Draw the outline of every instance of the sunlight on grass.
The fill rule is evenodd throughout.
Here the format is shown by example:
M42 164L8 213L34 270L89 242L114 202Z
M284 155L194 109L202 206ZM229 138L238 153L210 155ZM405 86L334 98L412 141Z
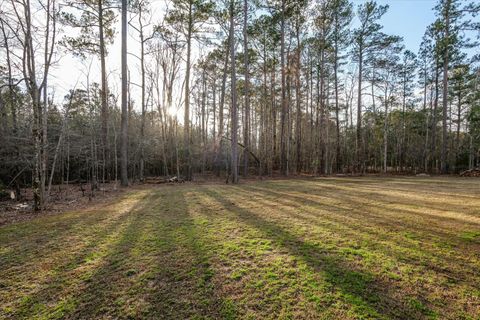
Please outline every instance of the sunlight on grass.
M304 318L327 319L478 319L480 315L480 212L479 181L459 179L374 178L369 177L265 181L234 186L214 185L186 185L131 192L111 205L37 219L0 228L0 318L164 318L279 319Z

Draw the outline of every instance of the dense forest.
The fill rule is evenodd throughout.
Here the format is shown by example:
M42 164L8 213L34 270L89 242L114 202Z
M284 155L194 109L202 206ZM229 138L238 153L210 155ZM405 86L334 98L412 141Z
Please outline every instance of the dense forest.
M85 182L95 191L103 184L120 179L124 186L151 176L176 176L191 181L198 174L213 173L234 183L242 176L353 173L456 173L480 165L480 53L478 49L480 4L476 1L439 0L433 9L436 17L424 32L422 44L415 52L405 46L401 37L383 32L381 20L390 7L372 1L326 0L229 0L172 0L153 4L145 0L122 1L122 5L110 0L1 0L0 8L0 185L18 190L32 185L36 209L42 208L48 200L52 184ZM63 56L74 56L86 67L61 76L78 76L77 84L63 97L56 96L57 88L52 84L52 75ZM111 59L114 42L122 39L121 75L112 74ZM91 62L99 66L98 72L92 71Z

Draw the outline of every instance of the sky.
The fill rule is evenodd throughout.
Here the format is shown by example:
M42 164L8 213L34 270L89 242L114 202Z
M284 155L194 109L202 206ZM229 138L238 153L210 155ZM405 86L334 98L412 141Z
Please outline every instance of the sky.
M388 4L390 7L388 11L384 16L381 21L384 26L383 31L388 34L398 35L403 37L406 48L407 49L417 53L425 31L428 25L432 23L435 19L434 11L433 9L438 1L435 0L376 0L380 4ZM365 2L361 0L354 0L354 4Z
M388 34L397 35L403 37L406 49L410 50L417 53L425 31L427 26L435 20L433 8L437 2L436 0L376 0L380 4L388 4L390 7L386 14L382 17L381 24L384 26L383 31ZM55 100L61 102L68 90L74 87L81 87L86 80L85 74L89 64L90 60L82 62L77 58L69 55L61 58L56 67L52 71L52 77L50 83L55 92ZM120 25L119 22L116 28L117 34L114 44L109 48L109 54L107 58L107 66L109 69L108 80L109 86L112 92L119 93L120 73ZM139 84L139 64L137 59L129 54L128 59L129 68L131 73L131 81ZM128 41L129 51L139 53L139 46L138 41L133 30L130 30L130 36ZM99 83L99 68L98 59L94 57L92 61L90 79ZM164 3L164 0L151 0L153 16L161 16L158 12ZM183 111L179 108L171 111L172 114L182 115ZM366 1L364 0L352 0L355 7ZM132 96L137 96L136 92L132 92ZM132 91L137 89L132 85ZM138 108L138 101L135 106Z

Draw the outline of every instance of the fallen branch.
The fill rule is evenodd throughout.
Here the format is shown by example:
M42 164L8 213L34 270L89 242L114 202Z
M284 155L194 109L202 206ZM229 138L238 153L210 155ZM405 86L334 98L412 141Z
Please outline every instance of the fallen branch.
M248 153L256 160L257 164L260 164L260 161L256 155L241 143L239 142L237 142L238 145L244 149L247 150ZM229 141L233 141L231 139L226 137L223 137L221 138Z

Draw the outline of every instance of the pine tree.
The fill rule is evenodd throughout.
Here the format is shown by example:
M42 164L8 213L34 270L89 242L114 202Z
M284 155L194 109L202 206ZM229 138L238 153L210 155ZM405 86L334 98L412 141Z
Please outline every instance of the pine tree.
M349 46L351 34L348 27L349 27L353 18L353 11L352 4L347 0L333 0L330 9L333 16L333 23L332 38L334 54L333 55L334 82L335 98L335 111L336 133L336 169L338 173L341 169L342 162L340 146L341 141L340 132L340 125L339 78L339 70L344 63L345 56L341 53Z
M187 46L186 59L185 81L184 90L184 142L185 160L186 164L183 171L186 180L192 180L191 140L190 125L190 84L192 40L201 34L203 24L208 20L213 9L213 3L208 0L172 0L173 8L167 14L165 20L176 32L180 32L184 37Z
M435 24L440 35L438 45L442 63L443 78L442 79L442 134L441 157L441 173L448 173L447 153L448 143L448 134L447 130L448 112L449 73L451 66L452 57L461 47L471 47L475 43L471 43L464 33L466 30L473 31L480 31L480 24L473 22L469 19L471 15L476 15L480 9L480 5L473 2L466 5L460 0L439 0L435 10L438 18Z
M363 92L364 60L366 55L377 48L379 44L379 32L384 27L377 22L388 10L388 5L379 5L374 1L368 1L365 3L360 5L357 11L357 15L360 22L360 26L354 30L353 36L354 50L354 56L358 64L358 75L357 106L356 151L356 170L365 171L365 139L362 132L362 96Z
M121 7L121 19L122 29L121 36L122 40L121 57L121 76L122 80L121 113L121 124L120 149L121 159L120 157L121 168L120 173L122 186L128 186L128 152L127 148L128 142L128 137L127 133L128 127L127 93L128 89L127 84L127 21L127 0L122 0Z

